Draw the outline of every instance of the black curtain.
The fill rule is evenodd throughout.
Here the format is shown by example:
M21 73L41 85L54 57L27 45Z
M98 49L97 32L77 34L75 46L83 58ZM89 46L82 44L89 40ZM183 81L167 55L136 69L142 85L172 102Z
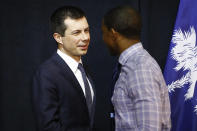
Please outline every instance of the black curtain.
M105 12L111 8L120 5L130 5L139 10L142 16L142 20L143 26L141 39L145 47L158 62L162 69L164 68L169 45L178 8L179 0L100 0L96 1L90 0L29 0L22 0L16 1L10 0L0 1L0 61L1 59L0 69L0 131L35 131L35 123L32 111L31 98L30 96L31 92L31 80L36 68L56 51L56 44L52 37L49 27L49 18L52 12L57 8L63 5L73 5L81 7L86 12L90 28L91 38L90 47L87 54L84 58L85 62L88 64L93 76L95 82L97 94L96 116L95 120L97 131L110 131L110 123L108 118L109 100L109 94L108 89L110 84L112 73L112 69L116 59L115 57L111 57L105 45L102 40L101 31L101 21Z

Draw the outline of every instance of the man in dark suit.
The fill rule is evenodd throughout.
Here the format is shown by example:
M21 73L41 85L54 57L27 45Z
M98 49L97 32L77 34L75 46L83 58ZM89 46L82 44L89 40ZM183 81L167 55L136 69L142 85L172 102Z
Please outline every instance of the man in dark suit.
M81 56L86 54L87 52L90 40L89 26L84 13L81 9L71 6L66 6L59 8L52 14L51 19L51 26L53 33L54 38L58 44L57 52L54 53L51 58L50 58L40 66L33 79L32 96L34 110L38 131L92 131L94 115L95 99L95 92L94 87L92 81L90 77L86 72L83 67Z

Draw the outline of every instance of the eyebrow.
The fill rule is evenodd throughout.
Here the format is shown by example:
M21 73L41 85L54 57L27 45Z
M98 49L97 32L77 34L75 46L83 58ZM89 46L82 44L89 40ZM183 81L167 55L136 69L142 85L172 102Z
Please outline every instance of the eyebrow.
M71 33L76 33L74 32L82 31L83 30L78 29L71 31ZM83 29L84 30L90 29L89 26L87 28Z

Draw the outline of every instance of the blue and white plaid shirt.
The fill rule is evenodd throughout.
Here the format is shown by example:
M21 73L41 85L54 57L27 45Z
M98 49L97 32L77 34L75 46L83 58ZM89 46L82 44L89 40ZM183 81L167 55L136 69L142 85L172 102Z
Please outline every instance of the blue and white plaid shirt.
M170 131L171 126L170 115L170 105L168 91L160 68L157 63L143 47L141 43L136 43L138 44L133 45L124 51L119 57L119 61L122 66L120 75L115 85L112 100L114 106L115 112L115 119L116 131Z

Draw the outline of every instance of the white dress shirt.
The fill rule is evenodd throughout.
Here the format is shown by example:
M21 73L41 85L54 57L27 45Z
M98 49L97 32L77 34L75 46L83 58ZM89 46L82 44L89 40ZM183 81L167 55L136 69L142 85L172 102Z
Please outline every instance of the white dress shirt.
M77 79L82 89L85 96L86 96L85 93L85 89L84 82L83 80L81 71L78 69L78 64L80 63L82 63L81 59L80 59L79 63L78 62L68 55L62 52L58 49L57 48L57 53L66 63L72 71ZM93 100L94 93L92 87L92 86L88 78L87 79L90 87L92 99Z

